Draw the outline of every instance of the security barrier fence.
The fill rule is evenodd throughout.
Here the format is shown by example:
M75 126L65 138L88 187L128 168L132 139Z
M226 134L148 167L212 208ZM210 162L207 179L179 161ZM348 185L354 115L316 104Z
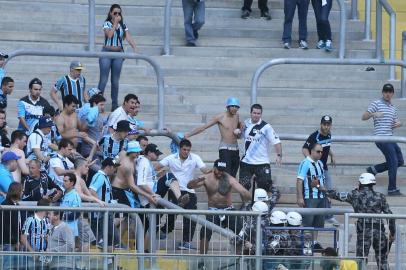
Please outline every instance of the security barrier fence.
M335 229L276 227L262 226L265 217L258 212L247 211L156 209L134 209L118 204L110 204L106 207L86 203L80 208L75 208L48 206L0 206L2 252L0 252L2 269L285 269L329 269L322 266L342 263L343 258L335 257L320 257L320 251L314 250L313 231L326 234L325 239L329 239L327 245L336 250L339 239L339 231ZM192 245L191 249L179 248L180 242L191 239ZM362 269L362 259L350 259L347 263L357 264L358 269ZM299 244L293 247L291 237L292 230L298 237ZM193 238L193 222L197 226ZM169 206L164 200L160 199L161 204ZM193 221L186 224L182 218ZM287 255L288 250L294 252Z

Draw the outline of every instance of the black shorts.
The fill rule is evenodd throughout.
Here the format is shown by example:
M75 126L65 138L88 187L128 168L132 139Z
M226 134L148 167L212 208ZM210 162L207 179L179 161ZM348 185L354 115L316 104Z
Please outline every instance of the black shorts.
M213 215L208 215L206 216L206 220L211 222L221 227L230 229L231 230L236 234L238 234L242 229L242 221L240 217L235 215L223 216L225 217L224 221L221 216L222 215L218 215L214 214ZM200 238L201 240L205 239L208 241L210 241L212 235L212 231L206 227L202 226L200 232ZM214 213L217 211L213 210ZM232 211L234 210L230 210L228 211Z
M116 187L112 187L112 191L113 197L118 203L127 205L133 208L139 208L140 205L136 198L135 194L130 190L128 189L124 189Z
M251 188L251 179L254 174L255 176L255 180L257 184L257 188L261 188L269 192L271 191L272 183L271 173L271 169L270 164L253 165L242 162L240 162L240 167L239 180L240 184L248 190L252 189Z
M224 149L220 149L219 152L219 158L224 161L225 161L227 165L226 168L226 172L231 175L231 176L236 177L238 171L239 165L239 161L240 159L239 154L239 150L232 150Z

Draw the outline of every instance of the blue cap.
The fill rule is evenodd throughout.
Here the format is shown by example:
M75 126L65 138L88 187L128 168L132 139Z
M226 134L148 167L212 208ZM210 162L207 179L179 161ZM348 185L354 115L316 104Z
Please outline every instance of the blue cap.
M129 143L128 141L127 147L127 151L125 152L130 153L138 153L142 152L142 147L141 149L140 145L138 141L130 141Z
M41 117L39 120L39 124L38 126L41 130L41 128L52 127L54 124L51 118L47 117Z
M97 89L99 88L92 87L94 88L90 88L87 93L88 93L89 98L93 97L94 95L102 93L101 90Z
M4 153L1 158L1 162L4 163L8 161L14 160L18 160L22 157L17 156L14 152L9 151L9 152Z
M231 106L235 106L240 107L240 102L238 98L233 97L229 97L227 100L227 105L226 105L227 107Z

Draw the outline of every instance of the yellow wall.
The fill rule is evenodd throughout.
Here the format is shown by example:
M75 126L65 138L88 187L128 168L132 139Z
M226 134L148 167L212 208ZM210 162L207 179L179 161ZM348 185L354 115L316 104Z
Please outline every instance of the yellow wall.
M396 28L396 59L400 59L401 55L402 31L406 31L406 0L388 0L391 5L394 9L397 15L396 20L397 23ZM388 57L389 41L389 17L385 11L383 13L383 29L382 40L385 56ZM372 22L372 35L375 40L375 16L376 0L371 0L372 12L371 18ZM358 2L359 16L362 21L365 17L365 0L359 0Z

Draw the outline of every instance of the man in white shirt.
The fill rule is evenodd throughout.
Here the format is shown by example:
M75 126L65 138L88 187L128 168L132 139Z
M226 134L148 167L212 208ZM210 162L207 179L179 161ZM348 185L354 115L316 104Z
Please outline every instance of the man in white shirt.
M158 180L158 189L157 193L162 197L164 197L169 188L171 191L168 196L170 200L181 205L180 203L184 197L188 199L182 208L189 209L197 209L197 198L194 189L187 188L187 184L193 179L195 169L197 168L205 174L209 173L210 171L199 156L190 152L192 145L190 141L186 139L182 139L179 145L179 152L168 156L161 160L156 167L157 171L167 166L171 172ZM178 247L178 249L188 250L192 248L191 244L194 234L196 226L196 223L184 217L183 220L183 240ZM174 227L175 216L168 216L168 224L164 227L168 233L172 231ZM177 190L178 187L181 191Z
M265 189L271 196L272 181L271 176L270 158L269 154L270 150L270 145L274 146L277 155L276 164L280 166L282 159L282 146L278 135L276 134L271 125L261 119L262 113L262 106L259 104L253 104L251 107L251 118L244 121L245 128L243 134L245 142L245 153L241 160L240 165L239 182L249 191L251 187L251 179L255 176L254 180L257 182L257 188Z
M49 175L58 186L64 191L63 180L65 173L75 173L74 164L68 159L72 154L74 147L73 142L67 139L62 139L59 143L58 147L59 149L56 155L51 158L49 162Z
M36 159L40 160L44 165L50 160L48 146L50 142L46 135L50 133L51 129L54 124L51 118L43 117L39 119L39 123L38 128L28 136L27 148L27 159L29 160Z
M129 120L129 116L130 112L134 111L136 107L136 105L140 103L138 98L136 95L132 94L127 94L124 99L123 105L114 110L110 115L108 121L109 133L113 133L117 126L117 123L122 120Z

